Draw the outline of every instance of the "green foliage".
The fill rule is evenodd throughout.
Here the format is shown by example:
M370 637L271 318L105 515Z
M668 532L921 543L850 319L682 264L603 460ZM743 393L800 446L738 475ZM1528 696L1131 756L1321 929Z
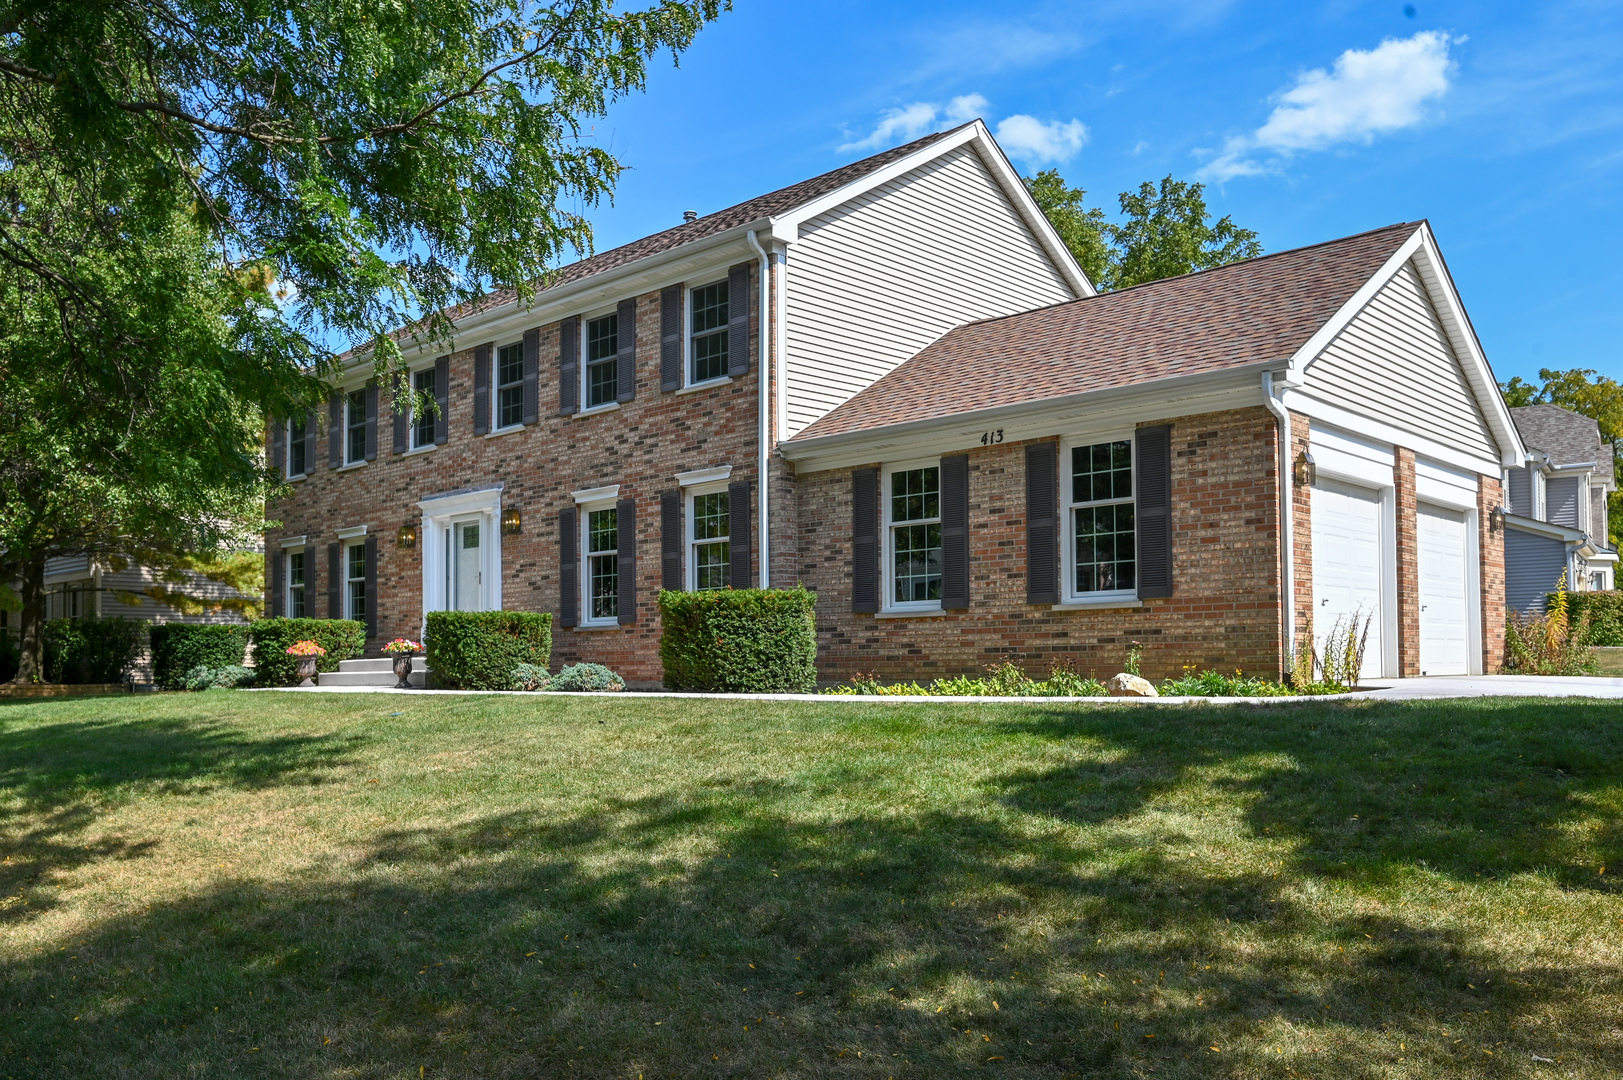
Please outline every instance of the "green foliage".
M1286 697L1298 694L1325 694L1346 692L1346 687L1329 683L1305 683L1300 686L1287 686L1269 679L1245 675L1238 671L1231 675L1213 670L1195 671L1193 666L1185 666L1183 675L1175 679L1165 679L1157 689L1164 696L1233 697Z
M546 689L553 691L619 691L625 688L624 680L616 673L605 666L593 663L582 663L564 667L550 682Z
M1104 210L1097 208L1084 208L1086 192L1082 187L1069 188L1057 170L1051 169L1023 179L1028 191L1091 281L1098 286L1110 276L1116 255L1110 245L1110 226L1105 220Z
M1602 441L1611 444L1614 457L1614 476L1623 477L1623 384L1592 369L1572 369L1568 370L1540 369L1541 387L1515 377L1501 386L1507 404L1516 407L1538 404L1553 404L1596 420ZM1614 550L1623 542L1623 490L1612 492L1608 497L1609 536L1605 539Z
M185 687L188 672L197 667L216 668L242 664L248 641L248 627L240 625L205 625L178 623L154 624L150 629L151 657L155 684L162 688L178 690Z
M52 620L44 624L45 681L75 684L120 682L129 670L147 629L143 622L121 618L103 618L86 617L75 620L65 619Z
M858 673L852 676L849 684L828 689L823 692L832 695L992 697L1106 697L1109 692L1101 682L1081 676L1067 664L1056 665L1047 680L1035 681L1029 678L1020 666L1011 661L989 666L982 677L956 676L934 680L926 687L915 682L886 685L870 674Z
M326 655L318 658L317 671L336 672L340 661L360 657L365 649L365 624L354 620L267 618L251 623L250 631L259 686L285 686L298 684L298 657L288 655L285 650L299 641L312 640L327 650Z
M547 667L543 665L521 663L514 666L511 677L512 683L511 689L526 691L540 691L548 689L552 681L552 677Z
M1594 674L1597 668L1596 658L1589 639L1590 613L1577 614L1571 601L1573 595L1567 591L1567 576L1564 570L1553 593L1549 595L1544 613L1509 612L1507 617L1506 642L1509 669L1518 674L1541 675L1571 675Z
M1587 645L1606 647L1623 647L1623 590L1597 591L1566 594L1566 602L1572 619L1587 621ZM1549 594L1549 603L1554 604L1560 593Z
M669 689L707 692L808 693L816 690L815 594L803 588L789 589L730 589L695 592L661 591L659 598L663 627L660 650L666 685Z
M551 651L551 614L513 611L475 612L444 611L427 613L426 662L437 684L453 688L485 690L506 690L512 688L514 668L521 663L546 667Z
M191 691L202 691L212 689L235 689L253 685L256 679L255 669L238 664L212 668L202 665L198 665L187 672L184 681L184 689Z

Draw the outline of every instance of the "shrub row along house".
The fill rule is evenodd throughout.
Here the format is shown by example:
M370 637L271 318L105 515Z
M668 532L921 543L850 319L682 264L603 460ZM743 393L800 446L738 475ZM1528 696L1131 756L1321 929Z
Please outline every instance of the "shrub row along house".
M974 121L570 265L527 306L498 294L458 320L454 348L413 363L412 385L436 397L438 416L415 416L382 400L366 357L354 358L327 411L275 426L268 441L293 490L275 510L286 526L267 537L271 613L364 619L371 643L419 632L428 610L503 608L557 613L556 659L605 663L641 684L660 680L657 590L804 584L818 593L819 670L830 681L861 671L901 678L974 671L1011 654L1037 669L1065 660L1087 675L1116 672L1131 641L1143 642L1146 675L1174 674L1185 663L1278 675L1301 640L1356 612L1372 619L1367 675L1495 671L1504 621L1502 479L1526 455L1426 223L1411 223L1104 295L1095 292L982 124Z

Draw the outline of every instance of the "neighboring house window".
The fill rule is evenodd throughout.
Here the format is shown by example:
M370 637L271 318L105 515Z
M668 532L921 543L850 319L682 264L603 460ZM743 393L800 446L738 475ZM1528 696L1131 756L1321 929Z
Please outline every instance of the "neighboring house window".
M346 618L357 621L365 621L367 616L366 607L366 563L364 542L347 546L345 563L346 569L346 595L347 603Z
M304 476L307 472L306 451L306 443L307 423L305 418L301 417L288 420L286 473L290 477Z
M347 444L347 454L346 463L351 464L365 460L366 448L366 392L364 388L349 392L347 396L347 415L346 422Z
M585 508L585 571L587 603L583 623L600 625L618 622L619 605L618 536L617 510L612 504L600 509Z
M523 420L523 351L522 342L499 348L496 369L496 383L494 427L500 429L521 425Z
M724 490L690 496L688 519L690 523L689 556L688 564L691 568L691 588L696 591L723 589L730 586L730 509L728 492Z
M725 377L728 365L728 324L729 320L728 281L724 279L692 290L690 329L690 383L694 384Z
M412 449L435 444L435 435L436 418L430 410L414 410L412 428ZM418 400L434 400L437 392L435 368L429 368L413 373L413 389L418 396Z
M287 552L287 585L286 606L287 616L291 618L307 618L306 595L306 552L302 549Z
M616 402L618 394L617 375L618 333L618 314L612 313L606 316L588 321L586 337L585 392L586 409L601 406Z
M1071 470L1067 492L1072 594L1085 598L1101 593L1136 592L1136 543L1132 443L1131 439L1071 446Z
M886 538L889 606L898 608L938 606L940 601L942 580L940 507L940 470L937 466L893 470L888 473L886 508Z

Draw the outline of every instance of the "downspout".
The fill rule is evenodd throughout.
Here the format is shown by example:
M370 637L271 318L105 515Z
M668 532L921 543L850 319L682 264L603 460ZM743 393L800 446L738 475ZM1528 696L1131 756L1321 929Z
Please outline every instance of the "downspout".
M750 245L759 256L760 301L758 305L759 319L757 335L759 360L757 375L759 388L758 444L759 508L758 512L759 550L759 588L770 589L769 491L770 436L770 400L771 368L767 359L769 288L769 263L767 254L757 239L756 231L752 229L746 234Z
M1281 546L1283 643L1285 647L1284 671L1287 675L1293 670L1295 658L1294 591L1294 551L1293 498L1290 454L1292 439L1290 414L1276 395L1273 373L1265 370L1260 377L1265 405L1276 418L1279 432L1279 479L1282 539Z

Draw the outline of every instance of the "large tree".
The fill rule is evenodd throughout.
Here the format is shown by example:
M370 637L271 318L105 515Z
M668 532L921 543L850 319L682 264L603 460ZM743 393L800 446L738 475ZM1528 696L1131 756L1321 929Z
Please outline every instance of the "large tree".
M1229 215L1214 221L1204 199L1204 186L1167 177L1157 184L1146 181L1136 191L1122 192L1118 198L1122 219L1112 223L1100 208L1085 208L1085 189L1069 187L1056 170L1047 170L1025 180L1029 191L1085 271L1102 292L1221 266L1262 254L1256 232L1236 226Z
M1516 377L1501 385L1507 404L1515 407L1551 403L1596 420L1602 440L1611 443L1614 456L1613 473L1616 480L1623 482L1623 384L1592 369L1540 369L1541 386ZM1609 543L1615 550L1623 540L1623 492L1613 491L1608 500Z

